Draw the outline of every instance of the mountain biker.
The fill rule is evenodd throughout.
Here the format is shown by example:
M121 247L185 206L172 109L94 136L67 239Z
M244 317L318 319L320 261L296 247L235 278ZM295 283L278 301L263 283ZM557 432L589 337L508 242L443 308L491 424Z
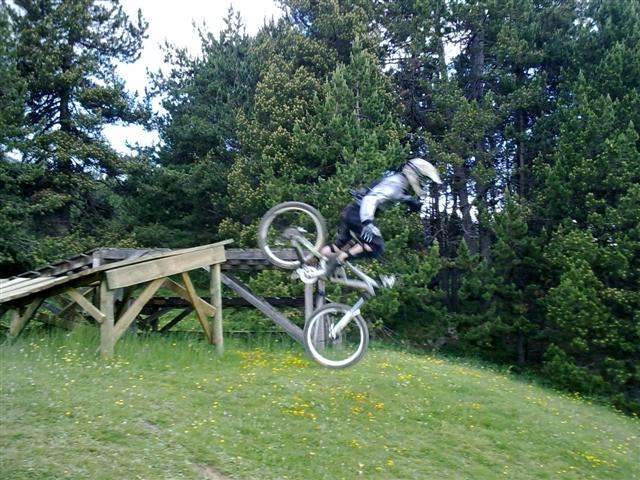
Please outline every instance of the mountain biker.
M379 229L373 224L376 211L387 204L404 203L408 206L410 212L421 212L423 193L422 185L428 179L438 184L442 183L437 169L429 162L421 158L413 158L403 165L398 171L389 173L375 183L369 188L360 190L354 193L355 200L347 205L340 214L341 225L339 234L333 244L324 247L320 252L328 258L325 271L325 278L331 277L337 267L349 259L366 258L377 258L383 253L385 245Z

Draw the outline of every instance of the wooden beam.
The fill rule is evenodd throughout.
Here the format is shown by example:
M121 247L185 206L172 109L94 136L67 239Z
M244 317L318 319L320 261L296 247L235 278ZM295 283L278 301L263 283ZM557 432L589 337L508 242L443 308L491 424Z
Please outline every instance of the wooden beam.
M309 320L314 310L314 288L313 284L305 283L304 288L305 307L304 309L305 319L305 323Z
M44 300L41 298L36 298L27 306L22 314L17 310L14 310L12 316L9 332L10 338L16 338L23 330L26 325L33 316Z
M185 309L181 312L169 322L163 326L160 330L160 333L163 333L167 331L178 323L182 320L192 311L191 307Z
M161 297L155 296L147 303L143 309L142 314L150 315L159 309L182 309L191 305L188 301L178 297ZM266 301L275 307L285 307L300 308L304 307L304 297L285 298L271 297L265 297ZM225 308L254 308L253 305L241 297L226 297L222 296L222 303Z
M210 344L213 342L213 338L210 326L208 322L206 313L199 302L200 298L197 294L189 276L187 272L183 272L181 275L183 282L196 313L196 315L204 331L206 337Z
M221 278L222 282L241 296L276 323L282 327L290 336L300 343L303 343L303 333L302 329L291 321L261 297L252 293L247 286L234 277L228 274L222 273Z
M142 264L130 265L109 270L105 273L108 283L110 289L120 288L137 284L161 278L191 270L204 266L224 262L225 260L225 252L223 246L216 246L210 248L182 254L165 257L147 261Z
M113 356L115 343L114 334L114 295L113 291L109 290L106 280L103 280L100 285L100 310L105 315L105 319L100 325L101 340L100 349L101 357L106 358Z
M65 292L68 296L80 306L100 324L104 322L106 318L105 314L103 313L90 302L84 295L79 292L74 288L71 288Z
M191 300L186 289L174 281L170 279L165 279L164 287L171 290L187 301L191 302ZM215 315L215 308L211 305L198 297L198 304L203 308L207 315L211 316Z
M213 319L213 341L216 347L216 352L220 355L224 353L223 336L222 309L221 282L221 264L215 264L211 266L210 285L211 303L215 309L215 313Z
M164 277L150 282L129 308L118 320L114 328L114 343L120 338L135 319L149 299L154 295L164 282Z
M314 344L319 351L323 351L325 347L328 334L327 324L326 320L316 323L316 327L312 333ZM315 303L315 309L321 308L325 302L325 280L319 279L317 283L317 293L311 303Z

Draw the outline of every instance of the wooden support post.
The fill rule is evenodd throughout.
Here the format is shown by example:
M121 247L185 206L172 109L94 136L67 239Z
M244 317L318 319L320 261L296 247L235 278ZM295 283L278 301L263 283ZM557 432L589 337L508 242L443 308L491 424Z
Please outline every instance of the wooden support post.
M313 284L305 284L304 287L305 309L305 322L309 320L314 310L314 299Z
M317 299L315 298L313 284L305 284L305 322L308 322L317 307L316 304ZM311 334L314 345L318 350L322 351L324 348L324 325L317 322ZM321 284L318 284L318 292L320 293ZM324 285L322 285L322 295L324 295Z
M105 317L104 321L100 324L100 338L101 336L100 353L103 358L108 358L112 356L114 352L115 339L114 336L114 292L109 289L105 278L100 285L100 311Z
M200 302L201 301L187 272L183 272L181 276L190 300L196 312L196 315L204 331L206 339L211 343L213 343L213 336L207 318L205 311Z
M328 335L328 326L326 321L323 321L318 327L314 333L315 337L315 345L320 351L324 350L326 342ZM326 284L325 286L325 280L319 279L317 283L317 290L315 302L315 308L318 309L325 305Z
M325 301L326 289L325 280L321 279L319 279L317 283L316 305L316 309L320 308L324 305Z
M210 285L211 303L215 309L213 320L213 338L216 348L216 352L220 355L222 355L224 351L223 338L222 305L221 284L221 267L219 263L211 265Z
M42 303L44 299L38 298L33 301L27 306L22 314L17 310L13 310L11 320L10 326L9 333L10 338L15 339L22 331L31 318L32 318L36 311Z

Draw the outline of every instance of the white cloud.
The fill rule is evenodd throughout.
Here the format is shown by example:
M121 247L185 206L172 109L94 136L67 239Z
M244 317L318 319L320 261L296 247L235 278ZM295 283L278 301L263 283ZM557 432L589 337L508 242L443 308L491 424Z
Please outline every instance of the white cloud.
M156 71L163 66L163 54L160 46L166 41L179 47L187 48L194 55L200 53L200 42L193 21L198 25L205 23L207 30L218 33L224 26L224 20L230 6L240 13L249 34L255 34L267 19L280 17L282 13L273 0L122 0L122 6L130 17L137 18L138 9L142 10L142 15L149 24L147 32L149 37L144 43L140 59L133 64L123 64L118 66L118 72L125 80L128 89L143 95L147 81L146 70ZM117 151L124 153L130 152L125 144L151 145L159 140L156 132L146 132L141 127L116 125L108 125L103 130L106 137Z

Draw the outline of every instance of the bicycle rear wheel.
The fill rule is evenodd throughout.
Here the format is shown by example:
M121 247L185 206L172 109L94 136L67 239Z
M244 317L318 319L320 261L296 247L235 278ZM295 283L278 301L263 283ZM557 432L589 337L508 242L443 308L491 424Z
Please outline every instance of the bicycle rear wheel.
M292 260L290 256L284 255L284 251L291 251L291 235L304 237L319 250L326 243L327 235L327 229L325 220L318 210L307 204L300 202L285 202L272 207L263 217L259 225L257 237L259 246L270 262L281 268L294 269L300 266L299 260ZM305 252L304 261L312 257L311 253Z
M334 339L329 338L328 331L352 308L346 304L330 303L315 311L305 325L303 336L305 350L316 362L328 368L344 368L354 365L362 359L367 349L369 340L369 332L366 322L360 314L353 317L340 334Z

